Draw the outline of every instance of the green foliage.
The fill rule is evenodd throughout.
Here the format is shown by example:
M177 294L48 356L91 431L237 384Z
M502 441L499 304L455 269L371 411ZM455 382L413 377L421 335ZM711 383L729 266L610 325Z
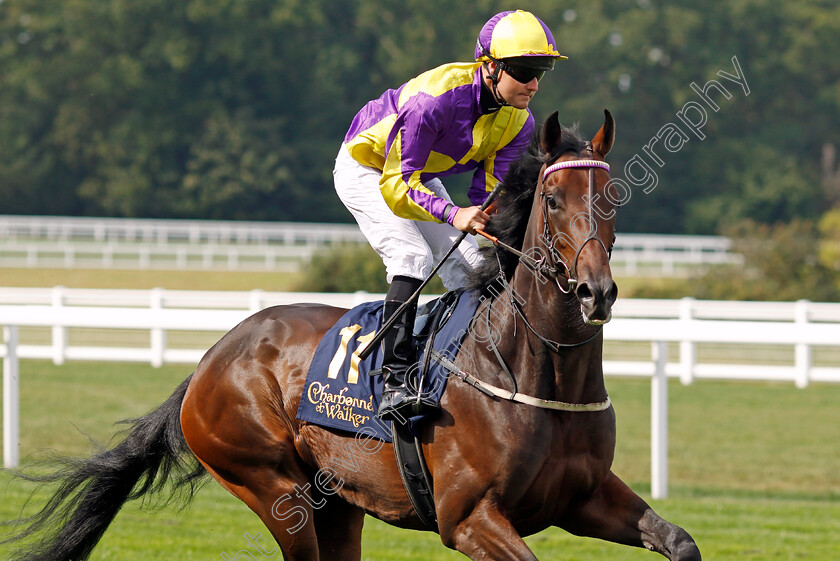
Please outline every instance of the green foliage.
M647 277L628 277L615 279L618 286L620 299L678 299L693 294L692 278L670 277L653 278Z
M378 255L369 246L355 245L348 245L325 250L314 255L310 263L304 268L303 277L294 290L317 292L347 292L364 291L378 293L386 292L388 287L384 265Z
M494 0L454 3L448 0L358 0L350 3L327 0L192 0L176 3L160 0L4 0L0 12L0 213L57 214L346 222L350 217L333 192L331 171L335 154L355 112L368 100L424 70L451 60L471 60L476 33L491 14L508 7ZM722 223L734 224L746 218L769 224L796 218L815 219L837 195L818 190L823 146L840 146L840 4L819 0L780 3L772 0L691 1L535 0L527 6L551 26L561 50L570 57L545 77L531 108L538 122L557 109L564 123L580 120L587 135L596 131L605 106L618 120L618 142L610 158L616 178L635 154L646 159L658 176L658 187L646 196L639 187L621 214L621 231L717 234ZM703 141L693 136L677 153L658 149L663 164L654 163L643 151L664 124L680 122L675 114L688 102L700 100L690 84L702 86L714 78L724 84L732 98L712 90L719 111L708 108ZM716 73L733 72L732 57L738 58L751 94Z
M201 137L191 146L182 185L183 198L179 199L176 207L182 216L190 216L201 208L201 218L225 218L242 219L267 218L265 210L271 207L272 197L292 176L291 166L287 163L293 160L294 153L285 147L279 133L283 127L283 118L255 119L252 111L242 109L233 116L222 111L208 118Z
M385 266L373 249L366 245L343 245L319 252L305 268L301 279L294 289L299 291L344 293L348 292L363 291L374 293L386 293L388 289ZM423 290L423 294L442 294L446 291L440 279L436 275Z
M820 254L823 247L818 229L812 221L795 220L790 223L771 226L747 220L732 228L727 233L733 241L733 252L741 254L744 258L744 264L736 266L716 267L696 281L692 294L701 299L784 301L807 299L815 301L840 301L840 270L826 266Z
M837 282L840 283L840 206L825 214L821 219L818 226L821 237L821 243L818 250L819 256L819 263L823 266L838 273L838 277Z
M732 142L722 142L718 147L725 147L729 154L728 159L731 165L724 168L715 165L714 160L720 156L715 146L704 146L698 155L697 162L704 165L695 175L707 184L704 197L696 199L687 205L689 230L722 232L746 218L764 224L772 224L791 221L799 217L815 217L819 214L821 199L821 189L819 178L814 169L801 166L794 156L757 143L748 146Z

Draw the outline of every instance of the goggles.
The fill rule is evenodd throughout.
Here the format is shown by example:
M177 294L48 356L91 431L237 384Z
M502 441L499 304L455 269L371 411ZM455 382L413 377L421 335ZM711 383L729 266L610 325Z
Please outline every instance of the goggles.
M544 76L545 70L536 69L523 66L513 65L499 61L501 65L501 69L519 83L526 84L535 78L539 81Z

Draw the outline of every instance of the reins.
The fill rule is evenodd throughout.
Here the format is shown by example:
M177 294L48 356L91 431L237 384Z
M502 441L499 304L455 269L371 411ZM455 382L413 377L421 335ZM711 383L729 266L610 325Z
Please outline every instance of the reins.
M504 249L517 257L521 263L533 271L544 276L554 279L560 291L567 295L574 290L578 283L577 278L577 262L584 247L591 241L595 240L601 245L606 253L610 255L611 251L596 234L592 226L595 222L593 207L596 196L594 169L603 169L609 172L611 167L606 162L592 159L581 159L556 163L548 167L544 166L541 170L538 186L543 206L543 232L541 238L547 247L550 264L543 258L537 259L503 242L496 237L482 230L476 230L476 233L486 238L497 247ZM569 266L554 245L548 221L548 202L544 187L544 182L552 173L566 169L585 168L589 169L588 178L588 193L587 216L589 228L586 239L578 246ZM560 285L561 268L565 271L566 289ZM587 143L587 150L592 151L591 147Z
M609 172L610 166L606 162L592 159L581 159L561 162L542 168L540 172L538 187L540 191L539 195L543 203L543 231L542 238L548 247L552 264L545 263L546 259L535 259L523 252L480 230L476 232L491 241L496 248L498 261L498 249L501 248L516 255L520 262L534 272L553 278L559 290L565 294L571 293L577 284L577 263L582 250L589 241L597 240L609 256L610 251L600 239L592 226L595 222L593 208L596 192L594 169L599 168ZM589 230L587 237L577 249L570 267L566 264L554 245L549 226L547 203L544 184L549 175L560 170L588 168L588 198L587 205ZM518 314L531 332L555 353L561 349L585 345L591 341L600 333L600 329L585 341L574 343L561 343L544 337L530 324L519 305L505 276L499 260L499 277L503 287L508 294L514 315ZM558 279L560 272L557 263L562 264L566 271L567 289L563 289ZM587 142L586 150L592 152L592 146Z
M557 163L541 169L538 186L543 206L543 231L542 238L548 246L548 258L554 263L547 263L545 258L537 259L503 242L496 237L481 230L475 231L494 244L500 269L500 281L509 298L513 314L520 317L527 329L552 351L557 353L564 349L583 346L597 338L602 331L602 326L590 337L583 341L572 343L563 343L552 340L542 335L533 327L524 314L504 274L498 254L499 247L515 255L521 263L533 272L553 278L559 290L565 294L571 293L577 285L577 262L583 248L590 241L597 240L609 256L610 251L596 235L591 225L595 224L593 207L596 193L594 169L611 170L607 162L591 159L581 159ZM577 249L571 264L567 265L553 243L548 220L548 203L545 192L544 183L550 174L562 169L588 168L588 215L589 231L586 238ZM491 397L524 404L539 408L571 412L591 412L604 411L611 406L610 398L600 402L579 404L538 398L519 393L516 379L507 366L493 338L489 336L489 345L501 367L513 384L513 392L498 387L483 381L459 368L449 359L436 351L432 351L431 358L462 381ZM567 287L564 291L559 281L560 271L559 264L564 268ZM493 301L487 304L486 326L490 329L489 319ZM587 149L592 152L591 145L587 144ZM517 323L514 317L514 331Z
M601 331L601 325L592 336L580 342L568 343L557 342L542 335L531 325L514 295L513 290L501 270L501 263L500 265L500 274L499 278L503 288L508 295L514 316L518 315L529 330L535 336L553 352L558 353L561 349L579 347L587 344L596 338ZM492 306L493 302L488 302L488 311ZM495 345L491 338L491 344Z

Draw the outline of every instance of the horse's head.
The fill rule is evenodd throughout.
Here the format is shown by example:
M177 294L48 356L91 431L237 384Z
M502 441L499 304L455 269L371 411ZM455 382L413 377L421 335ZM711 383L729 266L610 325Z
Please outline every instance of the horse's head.
M537 220L539 239L558 289L564 292L573 292L579 300L584 321L590 324L601 324L610 320L612 306L617 297L617 286L612 277L609 262L610 253L615 237L615 209L606 190L610 178L609 167L604 161L614 142L614 121L610 113L605 110L605 122L592 141L581 146L579 142L564 142L556 112L549 117L543 127L540 142L542 150L547 154L546 163L541 173L532 210L532 223Z

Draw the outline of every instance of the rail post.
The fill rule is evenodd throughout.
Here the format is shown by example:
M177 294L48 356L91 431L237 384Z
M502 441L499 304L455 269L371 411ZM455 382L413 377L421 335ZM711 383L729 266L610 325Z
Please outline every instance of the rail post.
M668 349L668 343L663 341L655 341L652 346L653 359L655 368L652 380L651 405L651 494L653 499L665 499L668 495L668 382L666 369Z
M5 468L16 468L19 464L19 362L17 353L18 337L18 326L5 326L3 331L6 350L3 362L3 455Z
M680 378L683 385L690 385L694 379L694 369L696 361L696 344L690 340L685 340L680 342ZM693 316L694 299L690 297L685 297L680 300L680 320L688 322L692 320Z
M810 346L805 343L797 343L795 346L795 383L796 387L801 389L809 386L810 376L810 372L812 365L812 351ZM809 300L798 300L795 305L795 323L800 325L809 323Z
M155 368L159 368L163 365L166 346L167 333L162 327L155 327L150 330L151 365ZM157 311L163 310L164 288L153 288L150 293L150 309Z
M56 365L61 365L64 363L67 344L67 328L60 325L52 325L52 345L53 363ZM52 288L51 299L51 304L57 316L64 304L65 288L62 286L56 286Z
M255 313L263 309L263 303L264 291L259 289L252 289L249 294L249 311Z

